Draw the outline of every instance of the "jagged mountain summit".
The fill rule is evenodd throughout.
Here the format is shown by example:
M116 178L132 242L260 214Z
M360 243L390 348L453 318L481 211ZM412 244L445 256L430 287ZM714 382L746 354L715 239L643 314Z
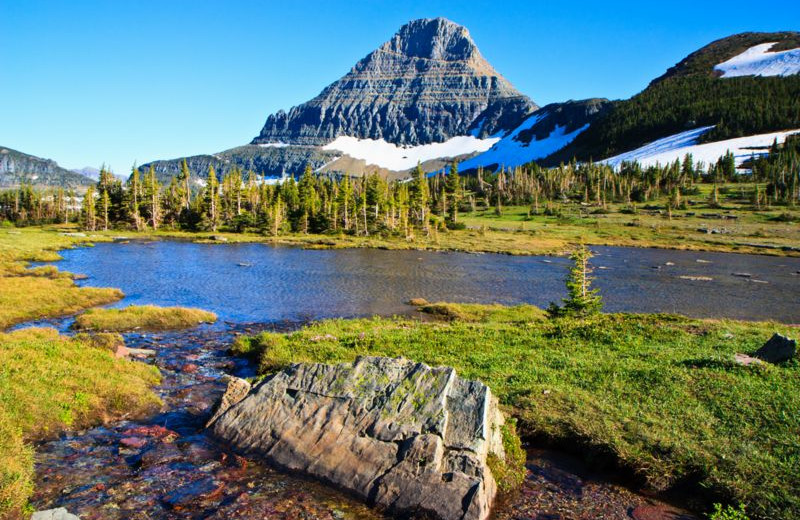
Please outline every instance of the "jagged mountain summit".
M529 98L518 91L486 61L479 51L466 28L443 18L413 20L405 25L388 41L360 61L343 77L325 88L319 96L286 112L281 111L269 116L259 136L251 144L276 143L310 145L324 145L341 136L385 141L398 145L409 146L442 142L457 136L473 135L482 138L513 129L538 107Z

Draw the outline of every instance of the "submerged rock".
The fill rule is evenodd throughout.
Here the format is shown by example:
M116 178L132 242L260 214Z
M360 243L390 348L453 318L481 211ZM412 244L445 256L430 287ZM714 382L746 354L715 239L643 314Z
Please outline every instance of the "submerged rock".
M778 363L790 360L795 357L797 350L797 344L795 340L786 337L776 333L759 349L755 352L754 357L772 363Z
M209 424L213 434L242 452L258 455L285 469L302 472L346 489L383 510L397 514L430 515L443 520L457 519L482 520L488 517L498 488L486 461L490 452L505 461L502 437L504 419L489 388L480 382L461 379L451 367L434 368L407 360L364 356L352 363L335 365L311 364L293 365L257 385L236 402L243 385L233 392L230 385L217 414Z
M64 507L60 508L34 512L31 517L31 520L80 520L79 517L70 513Z

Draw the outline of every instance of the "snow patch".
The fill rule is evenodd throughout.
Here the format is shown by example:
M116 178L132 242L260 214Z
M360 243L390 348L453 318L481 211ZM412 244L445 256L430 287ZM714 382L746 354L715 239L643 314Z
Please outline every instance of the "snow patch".
M402 147L382 140L362 139L346 136L341 136L323 147L324 150L332 150L339 151L353 158L363 160L369 165L374 165L394 171L402 171L411 169L419 163L434 159L454 157L467 154L486 151L501 139L497 137L480 139L470 135L453 137L445 142L406 147Z
M272 147L273 148L282 148L290 146L291 145L287 143L278 142L274 143L264 143L258 144L258 146L268 148Z
M726 61L715 66L714 69L722 72L722 77L727 78L745 76L787 76L800 73L800 48L783 51L768 52L777 42L755 45L742 53Z
M644 167L652 166L658 164L665 165L676 160L682 160L686 154L692 154L695 164L701 161L708 165L715 162L729 151L734 154L737 167L753 155L757 156L767 154L769 146L776 140L781 144L788 135L800 133L800 129L762 134L709 143L697 144L699 137L714 126L706 126L663 138L631 151L601 161L616 168L623 162L631 162L636 161Z
M525 143L517 139L520 133L531 128L544 117L538 114L533 114L518 127L484 153L461 163L460 168L464 170L485 166L496 165L511 167L528 163L532 161L546 157L567 145L579 134L588 128L588 124L571 132L566 133L566 127L556 126L549 136L540 140L533 140L529 143Z

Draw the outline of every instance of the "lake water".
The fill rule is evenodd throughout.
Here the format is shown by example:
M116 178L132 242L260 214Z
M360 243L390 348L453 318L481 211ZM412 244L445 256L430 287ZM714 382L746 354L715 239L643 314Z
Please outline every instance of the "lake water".
M570 260L564 258L363 249L333 250L311 250L256 244L200 244L161 240L157 242L103 243L92 247L63 251L64 260L57 263L59 269L89 275L82 285L118 287L127 295L117 306L135 304L182 305L204 308L217 313L222 320L241 323L405 313L411 310L403 302L418 297L436 301L547 305L564 297L564 280ZM800 258L614 247L594 247L595 285L601 290L607 311L679 313L696 317L720 317L800 323Z

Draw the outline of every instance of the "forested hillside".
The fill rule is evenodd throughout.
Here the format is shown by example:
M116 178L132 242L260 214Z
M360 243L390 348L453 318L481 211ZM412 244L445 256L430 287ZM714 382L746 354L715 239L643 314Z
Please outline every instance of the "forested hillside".
M633 149L651 141L697 127L717 125L703 136L702 141L708 142L786 129L800 128L800 75L763 77L753 76L722 78L714 66L756 45L769 42L778 42L770 51L782 50L800 47L800 32L781 33L746 33L719 40L692 54L652 82L645 90L628 100L619 101L568 146L547 158L543 163L552 164L576 158L580 160L600 159Z

